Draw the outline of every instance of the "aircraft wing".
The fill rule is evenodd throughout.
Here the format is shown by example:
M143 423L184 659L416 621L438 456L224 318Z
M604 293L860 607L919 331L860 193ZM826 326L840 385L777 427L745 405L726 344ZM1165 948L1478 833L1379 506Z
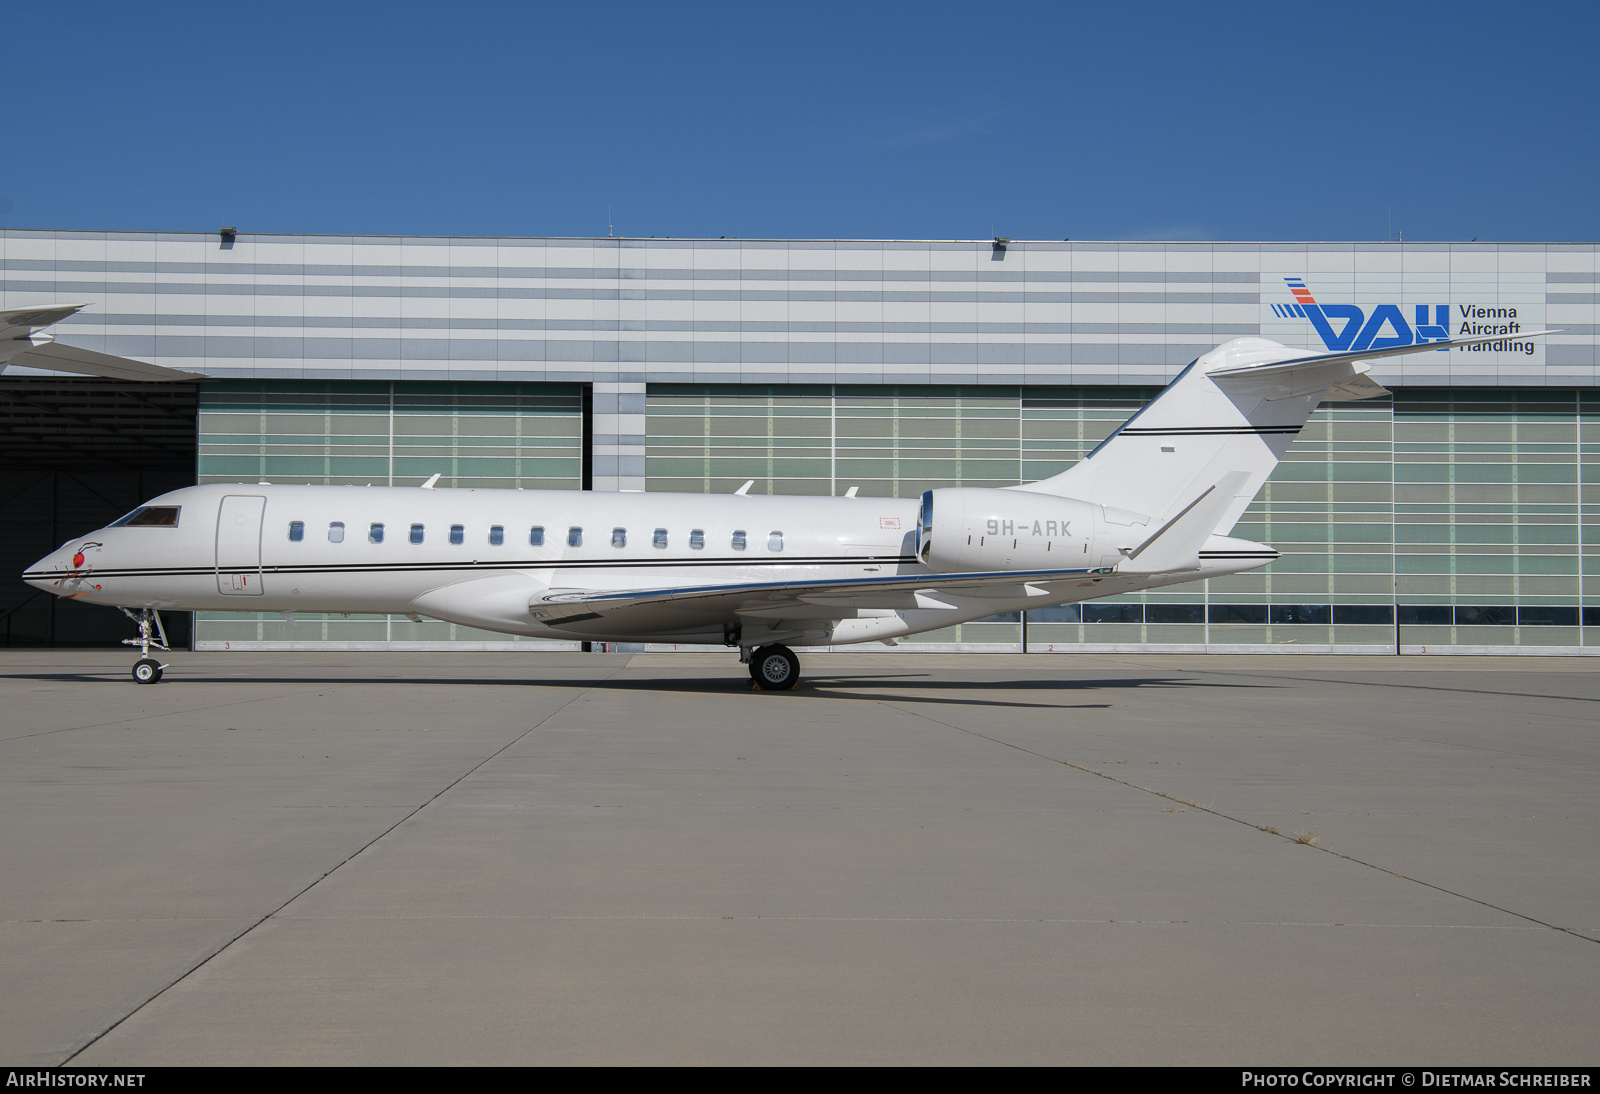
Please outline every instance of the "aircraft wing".
M49 335L38 332L78 312L84 305L42 305L22 308L0 309L0 371L12 364L37 369L137 381L191 381L207 378L201 374L183 371L57 342Z
M1065 586L1094 583L1112 571L1076 569L880 576L859 578L764 582L602 593L555 589L535 600L529 608L536 620L552 627L602 619L623 609L672 619L679 626L714 625L734 617L771 620L829 619L852 618L861 610L954 609L970 606L970 601L1014 601L1044 596Z
M33 345L12 355L5 364L62 372L133 381L191 381L207 379L203 374L179 370L52 341Z
M26 337L34 331L47 327L78 312L87 305L41 305L21 308L0 309L0 340L9 340Z

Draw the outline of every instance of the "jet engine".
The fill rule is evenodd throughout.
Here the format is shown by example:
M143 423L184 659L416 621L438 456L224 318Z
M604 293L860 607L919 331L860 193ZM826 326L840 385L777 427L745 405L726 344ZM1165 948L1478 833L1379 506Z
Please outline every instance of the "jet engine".
M941 572L992 571L1011 569L1091 569L1114 566L1123 558L1122 551L1139 545L1150 533L1149 517L1098 504L1040 493L986 488L940 488L923 493L917 547L921 561Z

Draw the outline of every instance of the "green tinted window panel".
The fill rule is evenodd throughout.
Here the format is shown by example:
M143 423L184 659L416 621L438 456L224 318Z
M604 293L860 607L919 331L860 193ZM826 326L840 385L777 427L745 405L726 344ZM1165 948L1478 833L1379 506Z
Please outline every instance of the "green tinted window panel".
M726 468L769 470L777 492L790 492L789 481L811 494L824 473L840 491L849 484L868 496L911 494L945 483L1011 485L1019 479L1016 399L997 399L985 388L986 397L968 396L960 388L843 388L825 403L813 398L800 406L759 389L662 391L652 384L648 401L647 474L654 490L665 477L683 484L697 448L704 488ZM698 402L702 420L698 423L688 414L691 402Z
M243 473L319 483L388 481L393 456L395 482L442 473L442 486L575 488L581 476L581 390L574 384L472 384L399 382L383 384L280 381L229 382L201 395L199 462L200 481L222 481ZM246 443L255 449L254 466L247 466Z
M1579 571L1578 557L1574 554L1566 556L1519 554L1513 562L1515 573L1529 575L1567 575L1576 576ZM1576 593L1576 583L1572 589Z

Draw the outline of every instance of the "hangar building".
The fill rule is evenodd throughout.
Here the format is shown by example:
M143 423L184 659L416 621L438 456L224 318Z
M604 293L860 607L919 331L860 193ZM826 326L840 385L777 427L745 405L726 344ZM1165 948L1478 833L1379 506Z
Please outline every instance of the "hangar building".
M1494 345L1377 360L1373 372L1394 398L1324 406L1233 534L1274 544L1284 557L1261 571L1134 596L977 622L918 637L915 646L1051 652L1116 649L1584 652L1600 646L1600 375L1596 354L1597 257L1595 244L1254 243L436 238L0 230L0 309L48 303L89 305L52 329L59 341L208 375L207 383L135 384L9 370L0 376L0 458L5 462L0 641L13 645L109 641L132 631L116 614L35 595L14 576L50 548L163 490L196 482L418 483L438 472L441 486L728 492L754 478L754 492L914 496L935 485L1001 486L1052 475L1077 460L1197 355L1236 336L1257 334L1310 349L1395 345L1452 334L1504 333ZM199 614L189 636L195 647L516 648L543 644L406 617L305 617L293 630L277 615ZM1548 327L1564 333L1528 342L1517 334Z

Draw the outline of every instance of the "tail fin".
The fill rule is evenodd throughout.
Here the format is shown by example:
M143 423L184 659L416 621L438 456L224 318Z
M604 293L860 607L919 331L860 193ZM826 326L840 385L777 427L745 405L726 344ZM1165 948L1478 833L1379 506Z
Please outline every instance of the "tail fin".
M1319 403L1326 399L1363 399L1389 393L1367 376L1369 359L1491 341L1494 337L1440 341L1354 353L1309 354L1263 338L1249 337L1232 340L1194 361L1155 398L1076 465L1060 475L1014 489L1079 499L1146 515L1158 524L1215 515L1217 523L1208 532L1224 535L1234 526Z

